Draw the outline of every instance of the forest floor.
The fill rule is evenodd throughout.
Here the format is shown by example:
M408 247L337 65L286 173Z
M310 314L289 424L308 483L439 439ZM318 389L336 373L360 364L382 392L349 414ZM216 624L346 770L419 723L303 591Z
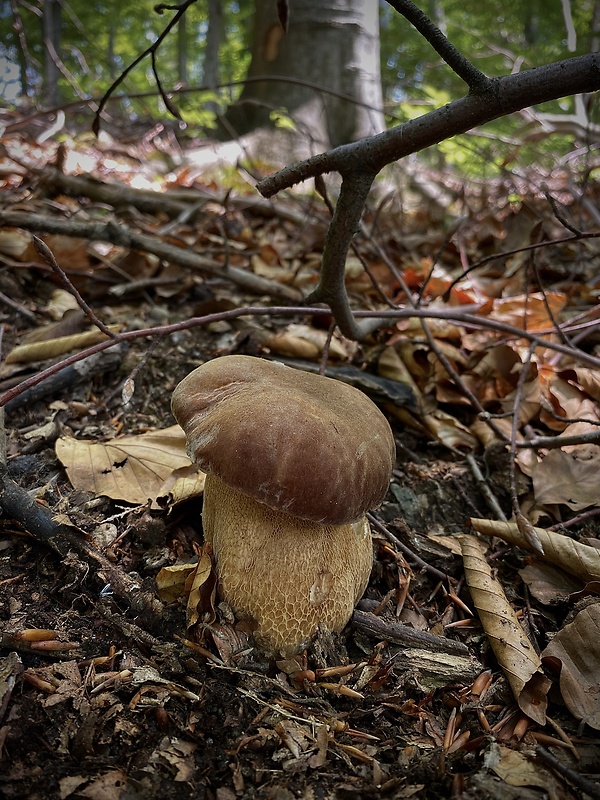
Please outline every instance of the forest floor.
M355 308L377 308L381 291L396 304L406 304L406 287L442 315L425 331L415 317L393 321L363 346L333 337L325 373L350 380L371 395L389 417L399 450L390 491L373 522L374 568L365 597L347 628L339 635L322 635L298 658L267 661L217 598L191 601L174 574L202 557L201 493L190 472L170 410L171 390L196 365L227 352L274 357L319 370L330 320L318 312L302 311L298 292L315 285L328 213L317 197L290 194L267 204L231 166L207 167L181 153L172 134L159 126L141 141L44 140L29 126L5 134L1 159L0 318L3 334L0 400L6 407L6 458L0 526L0 792L5 798L123 800L170 797L287 800L294 798L574 798L600 795L600 658L598 451L593 435L600 421L597 311L600 243L578 233L600 229L589 207L600 200L598 184L580 184L574 166L481 184L470 196L455 178L423 172L429 183L452 200L452 210L405 187L374 203L357 244L379 288L374 288L357 257L349 258L347 285ZM474 536L473 519L495 522L512 515L511 487L529 521L559 535L554 563L497 537ZM525 648L542 655L509 683L510 663L491 644L503 601L514 609ZM72 365L33 387L22 383L68 356L105 340L91 317L113 327L114 347L88 355L89 372ZM478 557L490 566L491 608L486 611L473 592ZM530 341L493 328L494 320L546 337L549 346L530 349ZM512 411L518 414L517 437L537 442L536 449L521 448L513 472ZM475 330L455 318L467 306L491 324ZM64 280L30 236L41 237L68 278ZM122 333L168 325L176 327L135 339ZM444 294L467 267L489 256L486 262ZM549 438L583 436L558 448ZM448 361L461 382L458 388L444 370ZM464 397L466 386L488 417ZM485 428L489 415L498 422L496 435ZM566 321L588 327L557 330ZM466 552L475 539L481 555Z

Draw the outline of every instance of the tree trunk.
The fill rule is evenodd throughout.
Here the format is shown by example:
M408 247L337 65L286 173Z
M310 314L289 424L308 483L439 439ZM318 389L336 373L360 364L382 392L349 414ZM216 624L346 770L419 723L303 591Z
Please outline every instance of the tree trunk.
M58 79L59 71L56 59L60 53L61 13L60 3L56 0L46 0L43 4L42 24L44 47L44 87L45 105L57 106L60 102Z
M290 14L288 30L285 34L277 18L276 3L272 0L256 0L251 66L248 75L249 81L237 103L230 107L225 117L228 134L242 135L256 129L274 127L270 115L272 111L288 112L301 136L309 137L317 151L352 141L382 131L384 126L379 58L379 8L377 0L295 0L289 4Z
M204 58L204 84L211 89L216 92L220 80L219 59L219 52L224 30L223 5L220 0L209 0L208 5L208 27L206 39ZM217 102L211 101L207 105L210 111L218 112L219 108Z
M188 73L187 28L186 17L184 13L177 25L177 49L178 71L178 82L183 85L187 85L188 81Z
M22 98L26 98L29 94L29 88L27 76L27 68L28 64L27 55L27 46L24 29L23 22L16 0L11 0L11 7L13 19L13 25L16 35L16 47L19 67L21 91Z

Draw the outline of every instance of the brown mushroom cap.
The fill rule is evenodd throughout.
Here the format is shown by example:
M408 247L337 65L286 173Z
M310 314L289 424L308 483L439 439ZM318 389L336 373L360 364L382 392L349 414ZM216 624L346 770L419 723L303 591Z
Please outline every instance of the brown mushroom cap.
M172 408L175 417L186 433L190 457L205 471L215 474L227 485L274 509L302 519L336 525L354 522L383 499L388 487L395 456L395 448L391 430L385 417L364 393L338 381L295 370L282 364L248 356L225 356L206 363L192 372L180 382L173 393Z

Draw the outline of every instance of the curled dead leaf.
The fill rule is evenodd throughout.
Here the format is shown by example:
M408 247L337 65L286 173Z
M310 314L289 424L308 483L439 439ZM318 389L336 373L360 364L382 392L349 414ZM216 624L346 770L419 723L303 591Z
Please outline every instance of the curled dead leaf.
M285 356L308 359L317 358L323 353L328 341L328 332L303 324L290 324L282 331L269 335L264 343L273 352ZM330 358L345 361L349 359L356 350L356 343L349 341L347 345L332 336L328 345L328 351Z
M534 526L531 523L520 511L516 515L516 523L519 531L526 541L531 549L543 556L544 552L542 544Z
M570 447L553 449L544 456L542 460L534 465L531 473L535 498L538 505L564 504L573 510L580 510L596 504L598 500L598 473L600 469L600 448L595 444L583 444ZM577 423L564 430L563 436L597 432L598 428L584 423Z
M206 474L198 469L194 463L174 469L160 488L155 500L151 505L152 510L165 509L169 512L180 503L202 495L206 478Z
M197 563L187 563L185 564L176 564L161 568L156 577L157 592L161 600L165 603L170 603L175 602L184 595L186 582L191 574L196 571Z
M510 605L498 580L492 576L491 570L485 558L482 546L474 536L461 536L460 540L463 556L465 576L475 607L494 653L507 678L519 706L523 712L540 724L545 724L547 701L546 695L552 682L541 671L541 660L520 624L513 609Z
M600 580L600 551L593 547L579 543L563 535L536 527L535 531L543 548L545 560L558 566L586 582ZM531 545L524 537L515 523L472 518L471 523L475 530L487 536L496 536L511 544L529 550L533 549Z
M210 624L216 620L215 606L216 586L217 581L211 554L211 548L205 544L200 553L199 559L195 569L186 581L186 590L189 585L189 593L187 605L187 626L188 630L199 622Z
M92 330L69 336L62 336L54 339L17 346L6 355L5 363L30 363L57 357L73 350L82 349L105 340L109 337L97 328ZM120 325L114 325L109 328L114 334L120 329Z

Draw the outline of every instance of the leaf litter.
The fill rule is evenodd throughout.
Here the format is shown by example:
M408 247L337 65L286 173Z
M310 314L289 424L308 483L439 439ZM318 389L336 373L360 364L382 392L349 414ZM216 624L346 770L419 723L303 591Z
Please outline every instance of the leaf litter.
M598 286L595 275L566 243L539 250L536 278L524 253L502 258L501 252L529 244L542 226L548 239L560 238L561 226L525 178L518 185L526 203L504 203L511 181L487 184L494 201L473 189L464 200L471 223L451 244L421 212L402 216L403 237L393 208L378 216L378 240L426 307L448 318L394 320L368 347L327 336L328 320L308 315L220 318L203 328L174 331L149 354L146 340L131 341L115 369L82 383L53 388L59 406L35 399L7 417L9 474L58 517L66 515L116 566L145 580L165 605L159 627L134 612L77 558L59 563L9 519L2 522L0 576L4 644L0 734L6 755L1 778L8 797L45 788L55 797L164 797L176 782L182 796L283 797L290 787L320 787L326 796L445 796L470 783L491 789L498 777L510 786L536 786L556 797L577 796L572 771L597 775L598 684L597 621L597 470L600 373L593 335ZM412 402L381 401L401 446L391 491L377 517L393 538L374 533L375 568L359 613L379 620L375 638L353 623L342 637L321 637L294 662L266 665L253 649L251 635L217 599L209 555L202 549L200 511L203 480L185 454L183 437L168 415L170 392L182 375L208 358L233 351L320 362L326 349L330 361L353 366L370 392L376 377L407 389ZM47 216L45 190L55 192L53 216L35 224L75 288L116 333L254 305L256 294L279 299L316 285L326 217L299 197L262 204L250 190L231 192L182 165L163 178L157 205L156 177L130 165L148 162L142 144L127 144L117 175L118 156L83 141L70 145L70 175L49 169L36 189L22 193L23 167L2 174L6 211L17 211L0 235L4 264L0 290L21 308L3 307L4 353L1 390L89 344L77 336L98 336L65 289L58 290L32 248L26 215ZM137 215L147 249L128 250L119 240L94 242L75 227L56 232L48 219L99 223L107 215L136 234L136 222L111 203L113 189ZM451 658L394 642L392 634L407 627L466 647L481 674L452 673ZM360 251L392 302L407 303L407 295L367 238L359 239ZM381 297L354 256L348 262L347 285L360 307L374 307ZM544 557L536 555L517 524L498 517L512 514L510 464L514 452L519 506L542 543ZM7 138L6 153L29 151L31 166L53 161L55 143L33 146L22 132ZM570 772L549 773L536 756L540 746L553 748ZM580 357L559 347L579 330L590 331ZM549 177L549 189L570 202L567 176L559 170ZM39 731L47 747L26 745L25 718ZM463 268L491 249L494 258L457 281ZM595 239L584 241L589 265L598 257ZM468 469L467 453L480 461L480 477ZM193 223L182 212L202 199ZM41 645L17 634L39 629ZM528 361L531 333L539 337L534 357ZM482 326L463 323L462 312L478 317ZM511 439L512 414L517 414L516 441ZM190 251L191 260L162 244ZM15 668L15 649L25 670Z

